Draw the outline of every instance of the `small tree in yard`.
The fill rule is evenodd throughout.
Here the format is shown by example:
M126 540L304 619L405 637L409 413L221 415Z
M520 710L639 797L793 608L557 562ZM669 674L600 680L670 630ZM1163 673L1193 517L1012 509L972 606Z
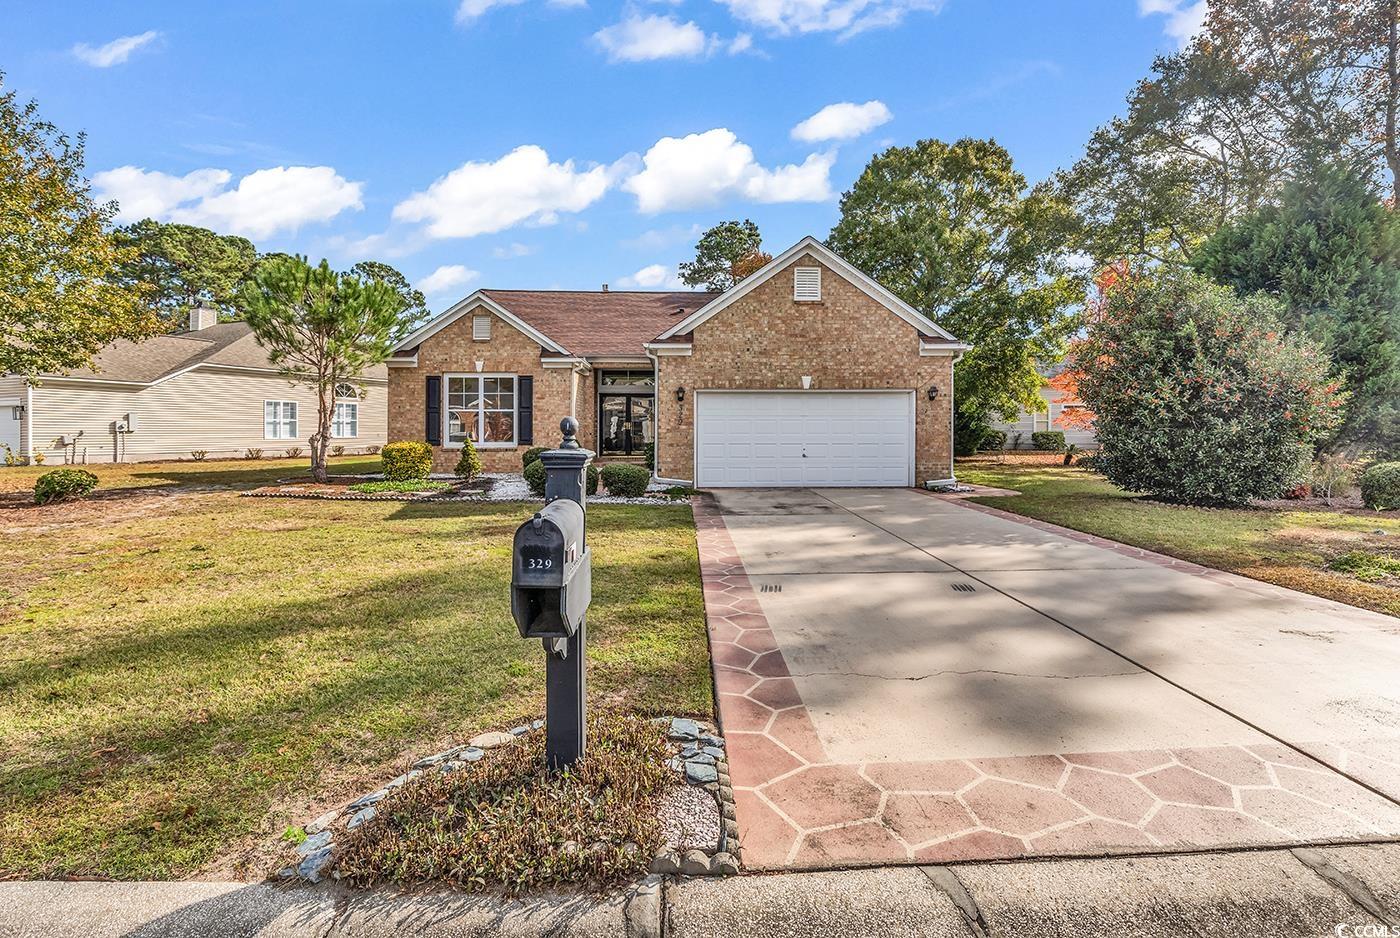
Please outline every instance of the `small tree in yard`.
M406 305L402 295L387 283L333 271L325 260L313 268L304 257L280 256L263 260L253 279L240 290L240 305L259 342L267 349L270 358L290 380L316 388L318 400L316 431L309 439L313 477L320 483L326 480L326 455L331 434L336 384L354 379L386 358L407 327L400 315Z
M1344 398L1328 375L1330 363L1310 339L1282 334L1279 304L1260 295L1243 298L1194 274L1173 273L1157 281L1129 275L1115 281L1092 310L1086 335L1070 352L1077 393L1094 414L1100 452L1095 465L1113 483L1126 490L1192 504L1242 504L1252 499L1277 497L1303 477L1315 442L1335 428Z

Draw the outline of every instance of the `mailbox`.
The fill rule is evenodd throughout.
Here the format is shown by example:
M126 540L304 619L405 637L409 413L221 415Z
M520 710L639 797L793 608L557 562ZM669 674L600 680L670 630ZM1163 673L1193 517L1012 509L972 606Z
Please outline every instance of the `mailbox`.
M569 639L579 630L591 601L591 555L585 541L583 508L576 502L562 498L551 502L518 528L514 536L512 580L512 613L523 639Z

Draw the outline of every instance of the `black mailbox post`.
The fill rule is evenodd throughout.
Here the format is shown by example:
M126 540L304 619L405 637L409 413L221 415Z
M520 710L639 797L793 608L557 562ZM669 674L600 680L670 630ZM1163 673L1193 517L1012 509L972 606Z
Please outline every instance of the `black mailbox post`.
M577 421L566 417L560 424L564 437L559 449L545 451L540 457L546 471L545 507L516 530L512 563L512 613L523 639L540 638L546 651L546 739L548 767L554 772L569 767L583 755L585 747L586 646L586 611L591 601L591 555L586 540L586 469L594 454L580 447L576 439Z

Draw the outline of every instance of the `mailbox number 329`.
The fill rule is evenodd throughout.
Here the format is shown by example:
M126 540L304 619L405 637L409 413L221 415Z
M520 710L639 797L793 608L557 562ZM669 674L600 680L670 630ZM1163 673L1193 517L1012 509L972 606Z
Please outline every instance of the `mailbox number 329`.
M552 567L552 558L545 558L531 557L526 559L526 569L548 569Z

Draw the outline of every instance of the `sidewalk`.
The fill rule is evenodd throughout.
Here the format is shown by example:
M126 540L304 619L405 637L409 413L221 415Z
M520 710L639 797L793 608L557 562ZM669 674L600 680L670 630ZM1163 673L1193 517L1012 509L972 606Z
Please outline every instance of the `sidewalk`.
M374 938L393 935L474 936L763 936L799 935L884 938L895 936L1097 936L1129 930L1132 935L1355 935L1357 926L1389 924L1400 935L1400 843L1182 855L905 867L662 881L657 876L612 897L547 897L516 901L438 893L413 895L351 891L332 886L307 888L227 883L0 883L0 935L42 938L163 938L167 936Z

